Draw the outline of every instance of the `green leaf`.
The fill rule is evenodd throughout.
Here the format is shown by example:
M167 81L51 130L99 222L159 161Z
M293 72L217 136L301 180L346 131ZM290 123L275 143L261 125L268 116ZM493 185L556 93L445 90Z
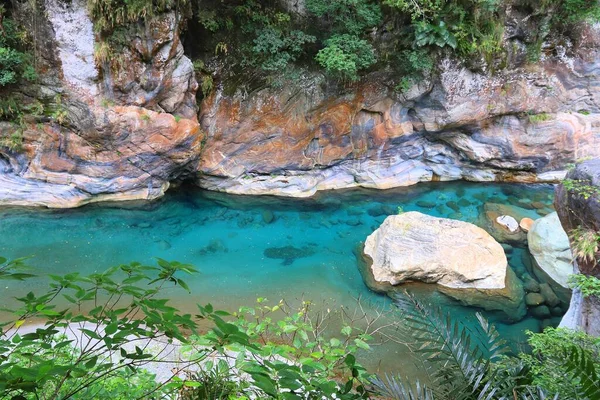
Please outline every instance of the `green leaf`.
M353 340L357 347L358 347L365 350L369 350L370 348L370 347L367 343L360 339L357 338Z

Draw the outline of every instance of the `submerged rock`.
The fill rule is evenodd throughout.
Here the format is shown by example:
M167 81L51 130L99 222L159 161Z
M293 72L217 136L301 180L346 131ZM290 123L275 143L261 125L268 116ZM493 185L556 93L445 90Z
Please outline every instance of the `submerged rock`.
M530 312L535 318L540 319L544 319L550 317L551 315L550 309L546 306L544 305L540 305L542 306L535 307L531 309L530 308Z
M525 302L527 306L532 307L539 306L543 304L544 304L545 300L543 296L541 294L537 293L528 293L525 297Z
M207 246L202 247L199 251L199 253L203 255L207 254L211 254L221 252L228 252L228 248L227 247L222 240L218 239L212 239Z
M299 258L308 257L316 253L315 246L304 246L301 248L287 245L289 246L277 247L273 247L265 249L263 253L265 257L273 259L282 259L282 265L291 265L295 260Z
M275 220L275 216L273 212L269 210L266 210L262 212L262 218L264 223L266 224L270 224Z
M415 203L418 207L425 208L434 208L436 205L436 203L431 201L421 200L420 200Z
M524 301L524 292L522 284L510 267L506 272L505 287L502 289L489 290L481 289L455 289L439 286L439 290L446 295L458 301L462 304L468 306L480 307L486 310L499 312L501 319L512 323L517 322L524 318L526 314L526 307Z
M561 301L552 289L548 283L543 283L541 284L540 285L540 293L544 298L545 302L548 306L553 307L559 305Z

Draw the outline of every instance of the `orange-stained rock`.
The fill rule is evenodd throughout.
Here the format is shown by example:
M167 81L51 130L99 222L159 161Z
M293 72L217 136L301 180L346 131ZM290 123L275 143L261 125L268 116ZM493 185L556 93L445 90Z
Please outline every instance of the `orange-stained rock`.
M534 220L526 217L527 218L522 218L519 224L520 228L525 232L529 232L534 222Z
M17 159L7 173L0 174L0 204L25 205L41 205L51 207L73 207L95 201L143 199L151 199L161 196L169 186L169 182L197 160L202 139L197 120L181 119L177 122L174 116L131 106L124 107L120 106L106 109L98 108L93 109L97 126L89 132L75 132L58 125L29 126L25 133L27 154L36 155L25 165L20 165ZM12 129L8 124L0 125L0 131Z
M201 106L200 121L207 138L199 165L199 185L208 189L245 194L268 194L292 196L309 196L320 190L354 187L390 188L434 180L443 181L461 179L476 181L556 182L564 178L566 165L581 157L600 156L600 112L580 113L567 110L573 104L594 102L595 91L586 90L589 84L600 89L600 76L582 72L594 69L596 59L576 61L574 68L582 74L577 75L560 61L550 59L524 74L520 71L508 71L503 75L490 76L476 74L455 63L443 63L439 78L428 85L420 84L401 95L390 90L385 74L377 74L341 91L327 91L320 77L307 74L301 81L276 89L264 89L251 93L228 95L217 89ZM553 91L535 83L551 76ZM548 114L542 122L532 122L531 114Z

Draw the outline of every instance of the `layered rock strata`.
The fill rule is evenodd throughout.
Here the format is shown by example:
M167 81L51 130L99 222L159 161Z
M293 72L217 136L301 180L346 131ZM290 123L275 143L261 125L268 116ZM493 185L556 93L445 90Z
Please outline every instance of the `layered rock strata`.
M23 124L0 123L0 138L23 137L19 147L0 147L0 205L29 205L53 207L74 207L91 202L111 200L154 199L164 194L172 180L193 168L199 154L202 137L196 115L195 93L197 88L191 61L183 55L183 48L179 40L179 21L174 12L166 13L151 20L148 25L133 25L128 31L131 41L108 61L101 61L94 50L106 45L98 42L84 0L63 1L47 0L40 9L35 19L44 39L38 42L40 58L40 86L23 88L16 98L42 110L43 115L25 120Z
M199 185L208 189L244 194L265 194L291 196L309 196L320 190L345 188L358 186L383 189L426 181L463 179L477 181L555 182L565 176L564 166L577 158L600 155L600 117L597 99L600 87L600 59L594 49L586 58L546 61L535 67L507 72L491 77L473 73L450 59L442 63L440 77L432 82L423 82L404 93L397 93L386 85L390 78L383 74L374 74L358 85L333 96L328 93L327 85L314 76L305 76L303 80L279 90L265 89L250 93L238 92L228 96L219 89L202 104L200 118L207 140L199 167Z

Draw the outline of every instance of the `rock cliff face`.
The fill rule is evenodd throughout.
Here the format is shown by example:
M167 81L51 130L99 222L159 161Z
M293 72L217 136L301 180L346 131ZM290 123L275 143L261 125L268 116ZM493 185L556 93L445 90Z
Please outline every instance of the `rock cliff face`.
M580 157L600 155L600 117L597 98L600 86L600 59L595 49L585 58L566 61L554 59L528 70L517 70L493 77L474 74L449 60L443 63L439 80L414 87L406 93L396 93L386 85L387 76L374 74L365 82L337 97L329 96L323 83L308 76L295 86L276 91L264 90L247 95L226 96L218 92L204 102L200 116L202 128L207 132L207 142L201 158L199 184L209 189L235 193L309 196L320 190L361 186L381 189L435 180L516 181L521 182L554 181L562 177L565 164Z
M160 14L144 24L135 24L124 31L125 39L117 55L104 56L83 1L46 0L36 16L41 68L41 87L23 89L23 101L39 100L43 104L53 103L45 119L26 122L23 152L0 148L0 204L41 205L66 208L97 200L141 198L151 199L161 195L172 181L182 176L195 179L203 188L234 193L309 196L319 190L355 187L390 188L425 181L463 179L481 181L553 182L564 176L565 165L579 158L600 155L600 33L591 27L584 28L567 57L560 51L534 66L509 68L493 75L477 74L448 58L438 66L439 74L400 93L394 89L388 72L373 72L357 84L336 88L321 76L306 72L297 80L277 89L226 92L217 80L212 94L197 109L196 98L197 85L191 61L185 56L179 33L182 22L175 13ZM285 1L286 5L302 15L303 1ZM19 128L4 123L0 129L7 135Z
M581 162L566 176L571 182L575 182L574 189L570 189L563 184L559 185L556 190L555 206L563 228L569 233L578 228L586 229L596 233L600 232L600 159ZM570 328L580 328L593 335L600 336L600 300L596 297L583 297L580 291L575 290L572 297L570 307L561 324ZM594 260L578 258L575 263L575 272L579 271L583 274L595 276L600 278L600 272L599 253ZM582 187L586 188L587 195L582 194ZM573 247L573 234L570 239Z
M44 40L38 43L41 63L41 86L34 88L23 88L22 100L27 103L34 96L42 106L48 104L47 117L28 121L21 127L8 123L0 123L0 136L7 137L18 130L22 131L23 143L19 152L0 147L0 205L30 205L54 207L73 207L90 202L108 200L153 199L163 194L173 180L197 160L202 138L196 115L195 93L197 88L191 61L184 56L178 33L179 22L173 13L162 14L145 26L134 26L128 33L131 42L111 63L99 61L94 51L98 46L84 0L63 1L47 0L39 11L22 9L22 13L37 13L35 20Z

